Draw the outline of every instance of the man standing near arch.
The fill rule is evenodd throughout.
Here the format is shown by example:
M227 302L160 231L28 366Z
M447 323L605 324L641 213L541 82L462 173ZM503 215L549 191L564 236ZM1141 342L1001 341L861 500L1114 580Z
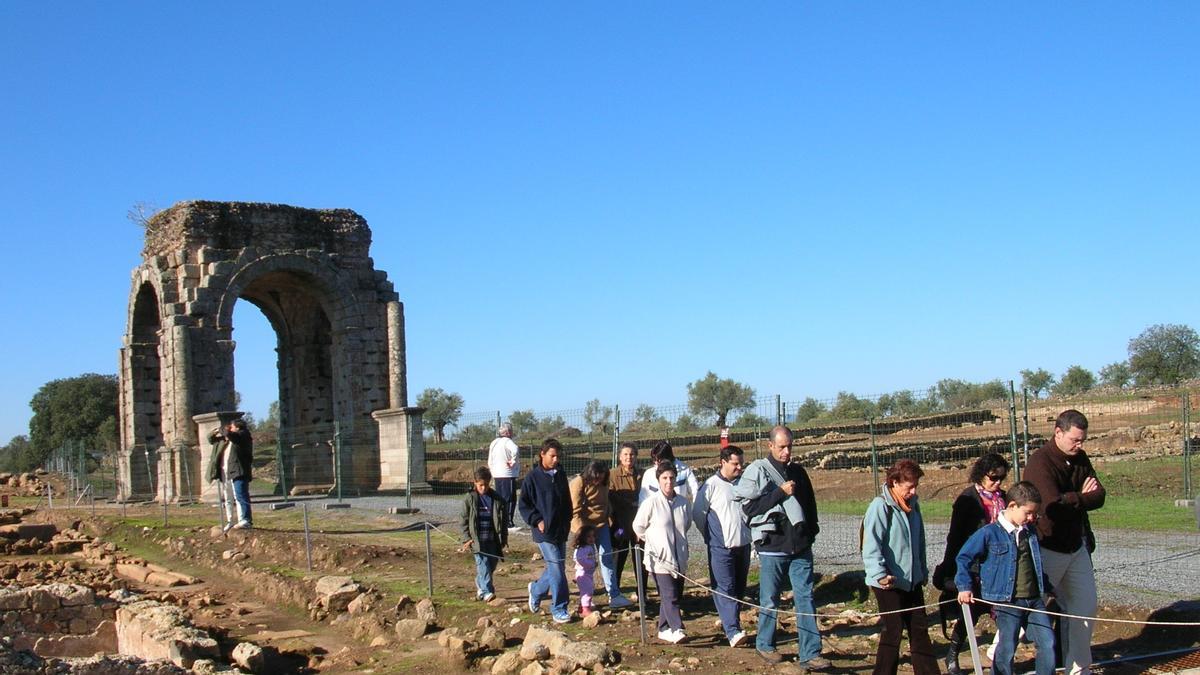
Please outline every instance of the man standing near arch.
M1024 478L1034 484L1043 497L1037 528L1042 554L1044 571L1054 589L1058 604L1065 613L1093 617L1097 609L1097 593L1091 553L1095 546L1088 524L1087 512L1104 506L1106 494L1082 445L1087 437L1088 421L1082 413L1074 409L1062 412L1056 420L1053 437L1029 459ZM1093 621L1063 618L1061 651L1066 672L1072 675L1090 673Z
M488 465L493 477L495 490L506 505L506 521L510 530L516 529L513 518L516 506L515 489L517 479L520 473L519 448L512 439L513 428L510 422L504 422L498 426L497 437L489 445Z

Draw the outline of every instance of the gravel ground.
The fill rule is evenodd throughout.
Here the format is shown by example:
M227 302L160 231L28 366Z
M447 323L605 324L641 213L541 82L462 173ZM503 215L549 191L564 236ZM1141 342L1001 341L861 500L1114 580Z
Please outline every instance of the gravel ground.
M1108 530L1097 532L1098 546L1094 557L1101 604L1156 609L1183 601L1200 608L1200 530L1188 533ZM817 571L824 574L837 574L861 569L858 553L858 530L861 517L833 515L822 517L822 530L814 552ZM455 496L414 496L411 503L435 523L457 523L462 498ZM931 569L942 558L947 524L931 523L926 526L929 543L928 558ZM357 509L384 511L391 507L404 505L404 499L395 497L363 497L344 500ZM703 544L694 529L689 535L693 558L693 570L704 570L703 565L695 566L695 561L704 559ZM311 500L310 508L335 500ZM529 536L527 529L515 536Z

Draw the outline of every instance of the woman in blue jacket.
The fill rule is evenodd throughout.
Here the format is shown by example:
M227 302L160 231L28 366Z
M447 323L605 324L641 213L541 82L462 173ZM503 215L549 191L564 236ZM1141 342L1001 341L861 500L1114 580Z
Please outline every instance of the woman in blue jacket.
M572 514L572 507L567 479L564 470L559 467L560 443L551 437L542 444L539 461L527 474L522 483L519 504L520 513L530 527L533 541L538 545L546 566L542 576L528 585L530 612L537 613L540 608L541 599L549 593L551 600L551 616L555 623L568 623L571 617L568 608L569 593L565 571L566 547Z
M873 672L877 675L893 675L897 672L902 632L908 631L912 667L915 675L932 675L940 673L928 633L923 590L928 574L925 546L925 530L916 493L923 472L915 460L905 458L897 461L887 471L882 493L871 502L864 518L862 555L867 582L876 598L880 612L887 612L882 618L883 629L877 650Z

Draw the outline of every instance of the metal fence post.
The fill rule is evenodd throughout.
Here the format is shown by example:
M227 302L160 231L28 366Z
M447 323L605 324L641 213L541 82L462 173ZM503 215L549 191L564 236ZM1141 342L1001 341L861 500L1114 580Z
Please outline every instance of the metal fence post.
M614 405L614 411L615 417L613 438L612 447L612 455L610 467L616 467L618 463L621 418L619 405Z
M783 421L781 403L781 397L779 394L775 394L776 425L783 425Z
M1015 474L1015 481L1020 481L1020 465L1017 448L1017 435L1015 397L1014 380L1009 380L1009 389L1010 447L1013 467Z
M312 572L312 553L311 540L307 502L302 502L303 522L305 541L307 564L308 571Z
M1193 489L1191 477L1191 444L1190 421L1190 392L1185 391L1182 396L1183 430L1183 483L1184 499L1191 499L1193 496Z
M1029 413L1028 406L1029 394L1028 389L1023 387L1023 463L1027 465L1029 457ZM1017 476L1020 475L1018 470Z
M277 432L276 447L276 466L277 476L282 498L285 503L289 502L289 496L286 484L286 470L283 460L283 441L282 434Z
M335 481L337 489L337 499L338 503L342 503L342 472L341 465L342 461L341 454L342 445L340 423L338 420L334 420L334 455Z
M874 418L869 418L869 428L871 455L872 476L876 487L880 485L878 473L879 471L878 456L875 438L875 433Z

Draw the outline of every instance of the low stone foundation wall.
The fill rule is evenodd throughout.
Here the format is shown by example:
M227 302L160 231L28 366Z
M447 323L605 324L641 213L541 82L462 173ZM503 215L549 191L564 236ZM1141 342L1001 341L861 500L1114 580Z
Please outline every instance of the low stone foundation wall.
M0 589L0 636L12 637L14 649L32 651L42 656L74 656L83 657L116 652L117 646L115 623L115 616L118 603L106 598L97 599L92 589L82 585L56 583L22 588L13 586Z
M47 584L21 588L16 586L0 588L0 637L10 641L13 650L31 652L41 657L85 657L119 654L149 661L164 660L183 668L190 668L197 659L217 659L220 655L218 643L205 632L194 627L180 608L152 600L133 600L122 603L106 597L97 598L91 588L75 584Z

